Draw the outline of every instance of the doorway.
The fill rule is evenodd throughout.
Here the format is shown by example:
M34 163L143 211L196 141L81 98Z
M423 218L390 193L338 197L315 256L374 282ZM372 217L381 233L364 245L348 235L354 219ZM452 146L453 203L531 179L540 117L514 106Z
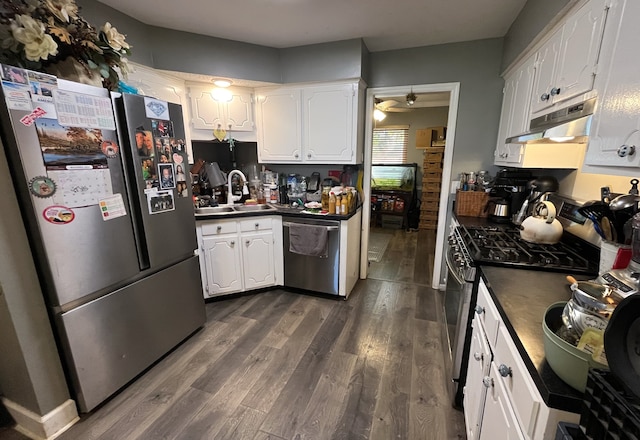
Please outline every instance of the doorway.
M362 232L360 277L365 278L369 276L370 265L369 246L373 246L372 258L381 258L387 248L397 242L394 237L401 236L401 232L393 229L399 226L406 231L408 226L406 212L404 216L394 209L389 210L389 206L385 206L386 211L376 211L369 202L372 195L385 195L378 187L372 188L372 175L379 171L379 167L372 168L374 129L384 127L408 127L408 133L412 133L407 143L407 163L416 162L419 169L415 174L416 198L422 190L422 151L416 151L416 128L425 128L440 121L446 122L447 132L442 163L442 173L439 195L440 202L437 212L438 231L436 235L433 271L430 277L432 288L439 288L445 225L447 221L447 208L449 200L452 161L459 90L459 83L445 83L440 84L372 88L368 89L365 116L365 146L363 190L364 194ZM378 123L374 118L375 109L384 111L387 115L384 121ZM390 192L384 199L399 200L406 199ZM407 102L410 98L414 98L412 106ZM380 272L375 266L376 274ZM374 261L372 265L378 264Z

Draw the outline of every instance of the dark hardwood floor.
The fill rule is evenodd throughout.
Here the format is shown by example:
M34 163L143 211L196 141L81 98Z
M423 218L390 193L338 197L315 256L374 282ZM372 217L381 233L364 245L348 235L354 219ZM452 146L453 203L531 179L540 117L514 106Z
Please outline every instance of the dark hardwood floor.
M83 439L257 439L465 439L463 414L452 408L446 389L441 333L442 326L438 293L429 287L435 235L426 231L408 233L397 231L381 263L372 264L370 280L360 280L347 301L300 294L279 289L207 303L207 321L204 327L127 387L60 436L60 440Z

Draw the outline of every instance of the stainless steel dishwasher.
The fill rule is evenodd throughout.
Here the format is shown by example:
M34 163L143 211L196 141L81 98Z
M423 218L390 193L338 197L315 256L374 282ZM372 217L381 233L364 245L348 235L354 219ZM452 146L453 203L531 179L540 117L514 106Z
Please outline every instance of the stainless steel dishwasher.
M284 286L337 295L339 294L340 221L287 217L283 218ZM289 235L289 226L294 223L326 227L328 232L328 256L324 258L297 254L289 251L290 246Z

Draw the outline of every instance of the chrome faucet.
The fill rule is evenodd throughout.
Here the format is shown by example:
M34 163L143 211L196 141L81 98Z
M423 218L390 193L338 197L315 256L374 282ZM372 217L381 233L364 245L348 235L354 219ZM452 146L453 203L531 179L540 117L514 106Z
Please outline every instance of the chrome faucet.
M249 193L247 186L247 180L244 174L239 170L233 170L228 173L227 201L227 205L233 205L235 201L239 201L242 196L233 195L232 190L232 178L234 174L239 175L242 180L243 187L242 192L243 195L248 195Z

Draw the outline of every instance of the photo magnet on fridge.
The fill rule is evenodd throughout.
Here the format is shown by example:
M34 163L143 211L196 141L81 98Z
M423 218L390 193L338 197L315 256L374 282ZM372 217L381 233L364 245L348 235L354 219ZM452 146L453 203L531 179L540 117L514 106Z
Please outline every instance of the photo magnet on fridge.
M160 178L160 189L168 189L175 188L175 174L174 167L172 163L166 164L158 164L158 171Z

